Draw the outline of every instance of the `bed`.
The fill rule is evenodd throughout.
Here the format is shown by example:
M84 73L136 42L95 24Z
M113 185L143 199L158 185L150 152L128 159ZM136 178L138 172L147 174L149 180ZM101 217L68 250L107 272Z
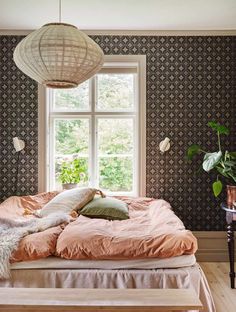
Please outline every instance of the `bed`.
M201 268L196 262L194 254L197 248L196 240L192 233L186 230L183 224L174 213L168 203L163 200L156 200L148 198L135 198L124 197L120 199L129 205L130 220L121 221L114 221L91 219L80 215L71 222L55 225L45 230L27 235L21 239L18 246L11 256L11 273L9 277L0 279L0 287L4 287L87 288L179 288L194 289L203 304L205 312L214 312L215 308L207 281ZM11 197L0 205L0 218L17 219L21 220L35 218L31 215L24 216L25 212L39 209L58 194L52 192L33 196Z

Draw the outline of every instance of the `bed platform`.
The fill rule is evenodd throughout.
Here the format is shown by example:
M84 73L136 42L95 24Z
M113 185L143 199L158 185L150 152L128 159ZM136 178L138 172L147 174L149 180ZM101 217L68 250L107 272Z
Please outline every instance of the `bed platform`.
M190 266L174 268L137 269L133 268L128 269L124 269L78 268L51 268L46 268L44 262L44 268L37 268L35 263L33 268L29 263L24 269L19 262L18 268L13 268L18 264L14 264L11 270L11 278L9 279L0 281L0 287L13 288L64 288L106 289L187 289L195 292L199 299L202 303L204 312L215 312L214 304L208 284L204 274L200 266L196 263Z
M140 290L134 289L130 290L118 289L37 289L34 288L28 289L23 288L19 289L10 288L1 290L0 297L0 311L5 312L54 312L58 311L69 312L75 311L78 312L96 312L103 311L116 312L120 311L125 312L149 312L151 308L151 312L170 311L182 311L188 309L202 309L202 305L195 292L191 290L181 289L168 289L156 290L146 289Z
M21 237L16 251L12 248L11 258L3 258L2 275L0 279L0 287L6 292L12 288L26 288L30 291L34 288L43 288L62 291L68 288L73 289L98 289L118 291L122 289L145 290L187 290L194 291L202 303L204 312L215 312L214 304L209 287L203 272L197 263L194 254L197 249L197 241L191 231L186 230L183 223L174 213L169 203L161 199L137 198L122 197L129 207L129 219L121 221L113 221L97 218L92 219L81 215L69 221L63 226L53 214L41 219L36 218L33 214L29 216L30 224L36 224L35 228L28 230L26 224L10 226L5 221L2 234L7 242L7 248L12 245L9 237L15 237L15 231L21 235L21 231L31 234ZM43 209L53 195L46 193L33 196L17 197L10 198L0 205L0 217L10 220L25 220L29 218L24 216L25 209L29 206L31 210ZM9 262L13 263L9 270ZM7 250L3 245L3 251Z

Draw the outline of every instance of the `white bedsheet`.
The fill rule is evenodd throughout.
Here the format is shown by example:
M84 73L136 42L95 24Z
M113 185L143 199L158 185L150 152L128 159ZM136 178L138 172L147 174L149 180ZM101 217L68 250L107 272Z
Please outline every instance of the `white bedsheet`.
M108 270L117 269L143 269L174 268L178 268L190 266L194 265L196 263L196 259L194 255L184 255L176 257L161 259L154 258L146 259L124 260L68 260L60 258L54 257L50 257L43 259L31 261L13 263L10 268L16 270L21 269L84 269L110 269Z

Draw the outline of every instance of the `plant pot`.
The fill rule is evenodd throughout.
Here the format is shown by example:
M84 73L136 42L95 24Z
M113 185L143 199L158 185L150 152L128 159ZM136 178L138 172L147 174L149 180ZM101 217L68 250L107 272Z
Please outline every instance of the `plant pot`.
M67 190L72 189L77 187L79 185L76 183L66 183L62 184L63 189Z
M236 206L233 205L233 203L236 203L236 186L227 185L227 206L232 209L236 209Z

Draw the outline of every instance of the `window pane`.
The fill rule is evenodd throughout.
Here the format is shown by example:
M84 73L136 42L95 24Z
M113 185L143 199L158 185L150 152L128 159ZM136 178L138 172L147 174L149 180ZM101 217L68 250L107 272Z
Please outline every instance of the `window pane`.
M99 187L107 191L116 192L129 192L133 190L133 177L134 155L133 157L134 143L133 137L134 131L134 123L132 118L98 118L98 151L99 173Z
M89 118L82 118L80 119L55 119L55 132L56 140L55 144L56 154L68 155L75 154L88 154L89 140Z
M74 182L80 185L88 185L88 177L89 133L89 119L56 119L55 123L55 180L57 189L63 183L70 183Z
M104 190L112 192L131 192L133 188L133 157L106 157L99 157L99 186Z
M68 89L60 89L54 90L54 109L59 110L89 110L89 81L87 80L76 88Z
M133 130L134 126L133 123L133 119L129 118L122 118L124 119L116 118L98 118L98 140L99 154L133 154Z
M134 108L134 74L97 74L97 97L98 95L97 106L98 110L130 110Z

